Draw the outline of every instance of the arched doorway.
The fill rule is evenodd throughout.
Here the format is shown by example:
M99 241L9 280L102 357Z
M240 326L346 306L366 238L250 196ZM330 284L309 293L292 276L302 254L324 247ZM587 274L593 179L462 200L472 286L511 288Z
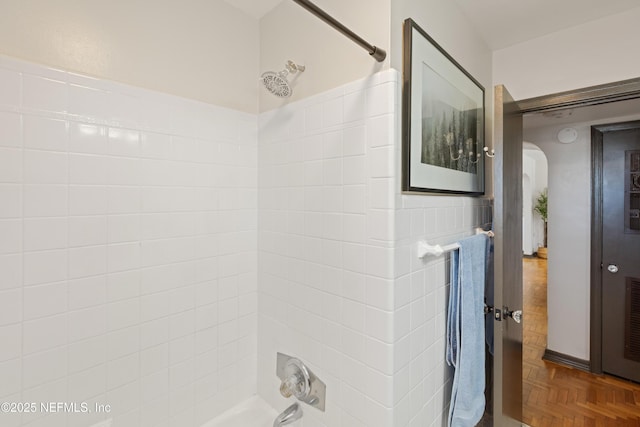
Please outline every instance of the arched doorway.
M537 252L538 248L544 246L544 224L541 217L534 210L537 199L541 193L547 189L548 185L548 164L546 156L542 150L536 145L525 141L523 144L523 255L528 256L534 255Z

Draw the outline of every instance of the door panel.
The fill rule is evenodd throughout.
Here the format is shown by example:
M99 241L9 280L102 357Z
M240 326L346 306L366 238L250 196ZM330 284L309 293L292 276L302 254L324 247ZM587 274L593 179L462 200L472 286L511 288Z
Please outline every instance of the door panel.
M496 86L494 94L494 145L496 153L494 160L494 195L495 305L498 309L520 310L522 306L522 129L523 125L522 114L513 99L504 86ZM494 426L520 425L522 418L522 326L509 317L494 323L495 343L494 350ZM523 317L526 322L526 312Z
M602 367L604 372L636 381L640 381L640 265L639 261L640 245L640 122L636 128L605 132L603 136L602 239L602 331Z

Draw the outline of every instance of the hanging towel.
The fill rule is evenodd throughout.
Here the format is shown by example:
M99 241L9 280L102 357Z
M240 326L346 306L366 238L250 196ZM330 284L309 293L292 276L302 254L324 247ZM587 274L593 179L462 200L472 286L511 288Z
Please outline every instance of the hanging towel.
M488 235L480 234L459 241L460 249L452 252L450 294L447 321L447 344L446 357L447 363L455 368L451 396L448 427L473 427L481 420L485 407L485 349L484 296L487 243Z
M446 351L446 361L449 366L457 367L457 362L458 344L460 340L459 315L460 297L459 275L458 260L459 256L458 251L454 250L451 254L450 288L447 315L446 336L447 340Z

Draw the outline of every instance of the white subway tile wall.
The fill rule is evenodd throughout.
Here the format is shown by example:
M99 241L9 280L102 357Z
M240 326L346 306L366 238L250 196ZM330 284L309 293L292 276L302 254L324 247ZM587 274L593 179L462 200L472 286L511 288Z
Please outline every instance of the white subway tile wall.
M278 394L279 383L274 374L276 351L302 358L327 385L327 404L325 413L305 408L304 426L392 427L394 406L393 325L394 167L395 114L398 110L398 74L388 70L366 79L261 115L259 119L259 268L258 392L280 411L289 403Z
M395 245L396 266L394 287L395 329L394 367L395 371L395 400L394 426L446 426L453 371L444 361L446 314L449 291L449 256L417 258L417 243L422 240L442 244L454 242L473 233L473 229L490 223L492 216L491 201L485 198L399 195L395 221L396 238Z
M0 414L2 426L87 426L112 417L114 426L198 426L256 391L257 335L257 116L251 115L105 81L97 80L3 57L0 61L0 338L0 401L29 402L85 402L111 405L111 413L71 414Z
M400 80L397 72L391 70L259 116L259 261L258 392L280 411L290 403L278 394L279 381L274 374L276 351L302 358L327 385L327 412L306 409L302 422L305 427L414 427L446 425L452 371L444 363L444 333L448 286L448 264L445 257L420 261L415 254L419 239L447 243L471 234L474 227L491 221L491 201L481 198L401 195Z

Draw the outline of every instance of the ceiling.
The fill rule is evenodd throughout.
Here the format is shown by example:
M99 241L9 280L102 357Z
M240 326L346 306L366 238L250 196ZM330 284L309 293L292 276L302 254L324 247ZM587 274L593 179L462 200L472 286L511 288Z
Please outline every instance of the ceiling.
M490 48L496 50L591 21L610 15L624 12L628 10L640 7L639 0L500 0L454 0L483 37Z
M458 4L464 13L492 50L496 50L548 34L604 17L640 7L639 0L479 0L453 0ZM223 0L249 14L258 19L284 0ZM314 0L318 6L322 8L322 0Z
M259 19L272 9L279 4L283 0L223 0L227 3L233 6L258 19Z

